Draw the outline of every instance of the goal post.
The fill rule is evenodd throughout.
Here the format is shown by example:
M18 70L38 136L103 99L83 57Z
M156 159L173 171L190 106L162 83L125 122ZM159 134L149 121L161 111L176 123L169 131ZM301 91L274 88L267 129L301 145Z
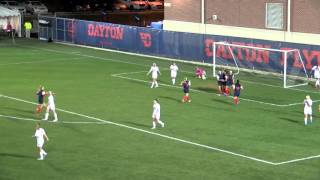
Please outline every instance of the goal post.
M300 86L307 85L308 76L306 68L304 62L300 53L300 50L296 49L278 49L245 45L233 44L226 42L214 42L212 46L213 57L212 61L213 65L213 76L215 77L217 73L217 68L231 69L235 71L234 75L238 75L241 71L245 71L249 73L258 73L264 75L275 76L284 81L279 85L285 88L295 87Z

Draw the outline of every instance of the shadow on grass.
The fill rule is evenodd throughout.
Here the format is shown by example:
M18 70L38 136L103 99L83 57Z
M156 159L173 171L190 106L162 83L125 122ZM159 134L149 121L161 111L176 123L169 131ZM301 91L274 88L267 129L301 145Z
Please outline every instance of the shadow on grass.
M162 100L160 99L165 99L177 102L181 103L181 99L173 98L175 97L163 96L159 96L160 101Z
M226 98L224 99L221 98L213 99L214 102L217 102L223 104L229 105L234 104L230 101L231 99L227 97L221 96L222 97Z
M303 125L303 122L301 121L294 120L290 118L285 117L281 117L280 119L293 123L299 124Z
M216 89L211 87L197 87L196 90L203 91L209 93L216 94L220 92Z
M134 122L126 121L124 121L124 123L136 126L140 127L149 128L151 127L151 125L147 125ZM151 121L151 120L150 119L150 121Z
M75 126L72 124L63 124L63 128L65 128L76 133L81 135L85 134L89 134L87 133L80 128L81 127Z
M36 159L36 157L34 156L25 155L21 154L9 153L0 153L0 157L11 157L16 158L31 159Z

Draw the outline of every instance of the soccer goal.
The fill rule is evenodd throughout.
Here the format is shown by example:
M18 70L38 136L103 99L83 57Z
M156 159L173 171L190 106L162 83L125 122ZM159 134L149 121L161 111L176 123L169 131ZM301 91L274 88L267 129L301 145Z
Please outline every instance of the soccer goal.
M240 72L245 72L253 77L260 78L263 82L278 83L278 85L287 88L301 86L308 84L308 75L303 61L299 49L294 49L286 50L261 47L244 45L232 44L225 42L214 42L212 47L213 53L213 75L215 78L218 69L229 69L234 71L234 75L238 76Z

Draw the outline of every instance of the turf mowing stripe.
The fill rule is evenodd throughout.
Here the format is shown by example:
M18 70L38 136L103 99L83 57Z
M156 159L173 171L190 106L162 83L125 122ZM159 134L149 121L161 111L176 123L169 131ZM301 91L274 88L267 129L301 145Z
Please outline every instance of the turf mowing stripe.
M299 105L303 104L303 102L289 104L283 105L279 104L275 104L266 102L249 99L243 98L238 98L241 100L262 104L274 106L281 107L285 107ZM147 72L145 71L141 71L137 72L123 73L116 74L112 74L111 76L124 79L140 82L147 83L149 83L149 81L132 78L123 76L119 76L122 75L131 74L143 72ZM194 89L190 89L191 91L196 92L204 93L209 94L214 94L218 96L220 96L220 94L206 92L204 91ZM182 87L167 84L161 83L158 84L161 86L170 87L174 88L178 88L180 89ZM319 102L320 100L315 100L312 102ZM231 96L226 96L229 98L234 98Z
M141 132L157 136L176 141L196 146L216 151L243 158L263 163L271 165L276 165L275 163L265 160L249 156L244 155L230 151L218 148L189 141L161 134L141 129L122 124L109 121L94 117L78 113L56 108L59 111L83 117L101 122L103 122L103 124L109 124L125 128L130 129ZM30 104L36 104L36 103L21 99L4 95L1 96L5 98L18 101L23 102Z
M65 58L61 58L52 60L47 60L31 61L22 62L10 63L6 63L0 64L0 66L13 65L28 64L33 64L42 63L53 62L60 61L69 60L73 60L84 59L79 57L77 58L73 58L69 59Z
M56 123L73 124L106 124L108 123L100 122L92 121L88 122L84 121L73 121L75 122L69 121L59 121L55 122L47 120L42 120L29 118L25 118L12 116L2 115L0 113L0 117L2 117L6 118L19 120L24 121L42 122Z
M171 61L175 61L183 63L186 63L198 65L200 64L198 62L184 61L183 60L167 58L141 54L126 52L108 49L93 47L88 46L71 44L58 42L58 44L68 45L69 46L85 48L97 50L104 51L119 53L123 54L132 55L143 57L153 58L162 60ZM29 45L28 48L43 50L50 52L53 52L70 55L74 55L92 58L107 61L129 64L146 67L149 67L149 65L144 65L127 61L125 61L118 59L105 58L97 56L81 54L82 53L73 52L69 53L62 51L54 50L45 48L41 48L29 47ZM288 88L288 90L298 91L302 92L306 92L310 93L319 94L320 92L316 92L312 91L299 89L295 88ZM261 85L278 88L284 88L281 86L279 86L249 81L245 81L245 82L258 84ZM180 71L183 72L190 73L194 74L194 72L184 71ZM23 47L27 47L27 46L23 46Z
M311 156L303 158L295 159L287 161L278 162L276 163L269 161L248 156L236 153L230 151L201 144L169 136L156 133L133 127L118 123L116 123L109 121L89 116L69 111L57 108L59 111L72 114L75 115L95 120L100 122L66 122L60 121L61 123L72 124L111 124L117 126L126 128L142 132L154 135L184 143L193 145L216 151L221 152L248 159L264 163L271 165L276 165L274 166L280 165L298 162L313 159L320 158L320 155ZM13 97L7 96L0 94L0 97L2 97L18 101L36 105L36 103L28 101ZM17 117L0 115L0 116L10 118L18 119L22 120L25 119L25 121L41 121L39 120L32 119L26 118L19 118Z

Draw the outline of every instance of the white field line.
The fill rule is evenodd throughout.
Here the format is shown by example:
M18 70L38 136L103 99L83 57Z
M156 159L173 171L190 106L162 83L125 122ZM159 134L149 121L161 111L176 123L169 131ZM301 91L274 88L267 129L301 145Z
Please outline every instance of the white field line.
M275 165L281 165L286 164L293 163L297 162L302 161L313 159L320 158L320 155L314 155L316 156L311 156L303 158L296 159L287 161L280 162L278 163L273 164Z
M107 61L122 63L129 64L146 67L150 67L150 65L145 65L137 63L122 60L118 59L107 58L96 56L83 54L76 52L72 52L70 53L51 49L43 48L27 47L38 50L42 50L50 52L61 53L59 54L73 55L91 58L100 60ZM126 52L114 50L104 49L94 47L90 47L82 45L77 45L65 43L60 43L58 44L62 44L66 45L79 47L105 51L113 52L130 55L152 58L169 61L175 61L183 63L187 63L192 64L199 65L199 62L192 62L174 59L169 58L146 55ZM284 87L280 86L273 85L261 83L249 81L243 81L249 83L272 87L284 89L282 88ZM298 91L311 93L320 94L320 92L316 92L305 90L298 89L294 88L288 88L288 90ZM190 73L194 74L194 72L186 71L180 71L183 72ZM167 69L169 68L164 68Z
M241 100L262 104L273 106L282 107L287 107L291 106L300 105L304 103L302 102L294 103L282 105L283 104L276 104L260 101L244 98L238 98ZM124 79L140 82L146 83L150 83L149 81L138 79L128 77L124 76L120 76L122 75L133 74L145 72L147 71L138 71L136 72L122 73L116 74L112 74L111 76ZM158 84L161 86L176 88L180 89L182 87L167 84L161 83ZM194 89L190 89L191 91L196 92L210 94L214 94L218 96L221 94L219 94L206 92L204 91ZM315 100L312 102L319 102L320 100ZM232 96L228 96L229 98L233 98Z
M25 121L42 122L56 123L73 124L107 124L103 122L89 121L90 122L82 121L61 121L55 122L47 120L48 121L43 120L28 118L17 117L13 116L3 115L0 114L0 117L4 117L5 118L18 120Z
M109 121L77 113L57 108L59 111L79 116L98 121L98 122L64 122L62 120L62 123L75 124L109 124L134 130L154 135L173 140L180 142L197 146L228 154L229 154L247 159L264 163L271 165L276 165L274 166L298 162L312 159L320 158L320 155L311 156L303 158L296 159L274 163L274 162L264 160L236 153L218 148L213 147L181 139L180 139L173 137L156 133L133 127L118 123L116 123ZM36 104L36 103L8 96L7 96L0 94L0 97L8 98L9 99L27 103L30 104ZM14 119L18 119L28 121L39 121L39 120L24 118L16 118L18 117L0 115L0 116Z
M0 66L14 65L29 64L35 64L42 63L53 62L60 61L69 60L73 60L84 59L79 57L77 58L69 58L71 59L64 58L51 60L47 60L31 61L20 62L12 63L6 63L0 64Z
M249 156L222 149L202 144L197 143L190 141L177 138L170 136L165 135L158 133L137 128L122 124L109 121L94 117L78 113L56 108L59 112L60 111L78 116L83 117L101 122L104 124L109 124L137 131L153 135L172 140L192 145L212 150L239 157L263 163L271 165L276 165L275 163L261 159ZM36 103L21 99L4 95L2 95L2 97L13 100L30 104L36 104Z

